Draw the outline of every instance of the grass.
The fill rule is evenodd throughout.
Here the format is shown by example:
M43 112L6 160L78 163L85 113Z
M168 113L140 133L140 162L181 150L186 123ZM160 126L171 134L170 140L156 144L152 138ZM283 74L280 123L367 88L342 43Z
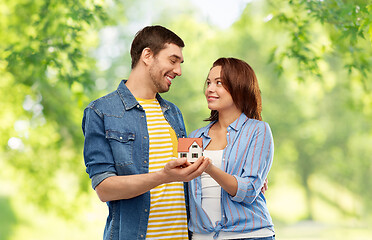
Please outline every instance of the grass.
M0 239L6 239L11 235L15 225L17 224L17 219L13 209L12 208L9 197L1 196L0 197Z
M275 226L277 240L360 240L372 239L372 231L371 224L365 223L351 214L358 204L348 192L318 178L312 182L314 188L321 183L324 188L316 189L312 203L314 210L314 221L302 220L306 213L304 191L289 178L278 177L271 184L266 194L268 204ZM0 240L19 240L28 239L47 240L51 239L58 240L98 240L102 239L107 212L106 204L99 201L93 190L89 200L89 205L82 205L75 220L69 220L46 212L42 212L31 203L24 199L16 192L6 195L8 191L2 191L0 195ZM323 197L327 192L327 199ZM338 204L333 204L336 199Z

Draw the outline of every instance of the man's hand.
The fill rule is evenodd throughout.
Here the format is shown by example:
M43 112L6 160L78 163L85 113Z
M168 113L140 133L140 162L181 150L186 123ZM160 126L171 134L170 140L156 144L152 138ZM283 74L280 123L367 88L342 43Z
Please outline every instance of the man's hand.
M197 177L203 173L210 163L209 159L202 156L200 157L199 157L197 161L196 161L192 164L188 162L186 158L180 158L175 160L169 161L161 171L162 175L164 175L165 179L165 182L176 182L174 181L183 182L187 182Z

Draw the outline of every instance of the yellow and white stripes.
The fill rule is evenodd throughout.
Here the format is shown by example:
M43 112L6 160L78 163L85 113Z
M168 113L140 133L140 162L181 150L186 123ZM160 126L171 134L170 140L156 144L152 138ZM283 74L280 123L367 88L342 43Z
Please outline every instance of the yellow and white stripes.
M187 232L187 220L183 187L183 182L172 182L174 183L163 184L155 188L150 191L151 197L151 203L148 226L146 239L188 239ZM149 147L149 172L153 172L161 170L167 162L171 161L177 157L177 138L174 131L165 119L160 106L156 99L137 99L137 100L145 110L149 135L150 146Z

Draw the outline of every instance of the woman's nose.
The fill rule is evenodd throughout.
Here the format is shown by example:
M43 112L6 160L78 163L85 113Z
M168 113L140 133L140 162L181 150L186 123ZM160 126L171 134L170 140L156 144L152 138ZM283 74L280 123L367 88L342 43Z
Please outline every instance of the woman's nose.
M207 87L207 91L211 92L215 91L215 87L213 83L210 83Z

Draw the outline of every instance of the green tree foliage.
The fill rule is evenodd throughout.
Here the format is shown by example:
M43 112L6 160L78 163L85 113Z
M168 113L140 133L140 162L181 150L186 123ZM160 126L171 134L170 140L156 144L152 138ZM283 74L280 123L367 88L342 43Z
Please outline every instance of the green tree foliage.
M372 100L370 92L372 88L371 76L372 58L372 31L372 5L367 1L281 1L269 0L270 5L266 10L269 17L267 26L273 33L274 44L267 43L267 46L274 45L270 55L269 61L280 74L278 79L287 78L283 83L286 87L282 89L286 96L290 96L289 101L282 97L280 103L288 102L284 105L276 107L283 108L279 115L275 114L270 117L272 123L277 124L279 116L292 123L279 130L277 140L280 152L284 146L288 153L295 153L289 162L284 155L279 158L286 166L293 166L306 193L308 212L306 218L313 219L312 203L315 195L321 195L324 200L338 204L339 199L329 199L325 191L318 186L311 186L311 179L322 175L357 195L362 196L357 200L362 207L358 210L348 212L349 215L367 216L371 209L369 193L363 193L365 183L372 183L371 175L372 171L369 163L371 159L371 150L367 146L372 144L371 112ZM268 96L269 100L276 95L278 88Z
M88 55L90 48L96 45L97 39L96 33L97 28L108 22L103 1L37 1L23 0L15 1L3 0L0 4L0 69L1 79L0 86L1 122L0 126L1 142L1 159L5 161L8 170L7 177L18 180L20 197L26 197L26 201L31 201L46 209L55 211L66 216L73 215L72 209L77 207L77 197L87 189L88 182L83 173L83 167L81 153L83 141L80 125L83 106L86 102L86 94L92 85L91 70L96 61Z
M308 4L314 1L285 2L280 0L274 7L258 1L249 4L237 22L229 29L214 29L206 25L196 24L191 20L181 19L171 26L182 36L186 36L185 60L193 64L185 64L183 81L172 87L170 97L182 108L189 131L206 124L200 121L207 116L202 91L204 81L212 62L220 56L232 56L244 59L256 70L261 86L263 101L263 112L264 120L269 122L273 130L276 144L276 154L273 171L271 177L275 185L275 171L294 172L296 177L292 180L304 188L307 212L302 217L306 219L314 219L314 200L319 199L342 211L348 217L365 217L371 214L370 193L365 193L365 186L372 183L371 155L372 129L370 123L372 116L371 76L372 52L369 34L370 16L370 7L362 2L360 7L354 4L339 2L340 6L346 9L338 11L333 5L325 5L322 10ZM327 194L327 190L315 184L318 179L324 179L355 195L356 208L345 207L340 200L341 196L334 197ZM363 26L356 26L358 34L354 35L346 27L350 22L351 10L360 9L351 18ZM332 11L336 12L324 19L316 16L321 11ZM330 24L336 16L340 23ZM200 71L203 65L206 70Z
M325 179L352 193L362 207L357 210L345 209L345 214L353 216L368 216L372 208L370 201L372 195L367 189L372 182L371 156L372 132L371 121L372 115L371 76L372 54L371 5L366 1L348 1L336 0L324 1L280 0L253 1L249 3L238 20L228 29L220 29L207 22L201 23L195 10L188 1L179 1L180 5L166 1L156 4L151 1L118 1L109 8L101 1L58 1L2 0L0 4L0 110L1 119L0 130L0 167L8 170L0 173L2 177L16 180L23 196L47 210L53 210L66 216L73 214L85 199L85 193L89 186L89 179L85 173L82 156L83 138L80 127L83 108L90 100L116 88L119 81L127 76L130 70L129 46L136 30L149 23L142 20L151 14L151 24L161 24L173 30L185 40L183 75L174 81L170 92L164 96L178 105L183 112L188 132L206 124L202 121L209 114L203 95L204 82L213 61L222 56L232 56L244 59L253 67L259 79L263 98L263 116L273 130L276 152L270 183L275 185L276 172L289 172L297 177L292 180L305 190L308 200L306 218L314 218L313 201L316 197L342 208L338 200L327 195L327 191L313 183L318 179ZM97 34L99 29L102 41L99 46ZM109 41L111 35L115 35L114 42Z
M341 59L344 66L351 74L354 71L361 74L361 77L353 80L362 82L366 91L371 91L371 85L367 80L370 75L372 67L371 62L372 22L372 4L366 0L341 0L319 1L296 0L286 1L269 0L272 20L279 22L281 26L280 30L281 34L286 33L285 43L281 46L275 46L273 51L271 60L278 63L278 70L282 71L281 64L285 59L293 59L297 61L298 68L302 72L298 77L303 80L303 72L307 73L312 76L320 77L322 71L319 67L321 61L329 57L335 57ZM319 24L327 34L319 35L317 28Z

